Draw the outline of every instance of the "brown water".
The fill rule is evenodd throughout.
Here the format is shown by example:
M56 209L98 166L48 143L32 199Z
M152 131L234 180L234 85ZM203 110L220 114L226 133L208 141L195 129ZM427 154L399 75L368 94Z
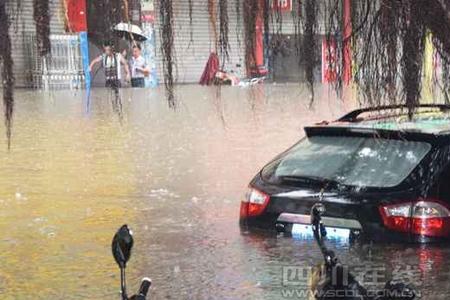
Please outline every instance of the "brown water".
M118 270L110 253L110 241L116 229L123 223L129 224L135 232L135 246L128 272L130 288L135 289L141 277L150 276L154 283L151 299L284 299L282 273L285 266L312 266L322 261L314 243L284 238L241 233L238 226L238 210L248 182L259 169L275 155L294 143L303 135L302 127L313 122L336 117L353 106L352 102L337 100L324 88L318 91L319 96L312 109L308 108L308 99L298 86L269 85L252 89L222 88L220 98L215 89L187 86L180 87L177 92L180 102L175 111L169 109L160 90L121 90L121 104L115 103L111 92L100 88L92 91L90 102L86 101L84 92L55 92L17 91L12 147L8 153L5 139L0 145L0 299L119 299L119 281ZM448 259L450 251L448 246L361 246L350 247L338 245L339 257L352 265L381 265L389 269L409 265L419 281L422 294L436 293L423 299L447 299L450 295ZM0 137L6 136L1 125Z

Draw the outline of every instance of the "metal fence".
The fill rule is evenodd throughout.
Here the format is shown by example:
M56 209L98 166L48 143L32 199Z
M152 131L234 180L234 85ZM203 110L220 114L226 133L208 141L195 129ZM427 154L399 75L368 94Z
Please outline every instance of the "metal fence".
M78 89L84 87L84 74L80 46L80 40L78 35L74 34L50 35L51 47L51 54L44 57L40 57L37 48L36 36L33 34L28 34L25 43L28 49L28 65L30 66L29 81L30 86L35 88L52 89Z

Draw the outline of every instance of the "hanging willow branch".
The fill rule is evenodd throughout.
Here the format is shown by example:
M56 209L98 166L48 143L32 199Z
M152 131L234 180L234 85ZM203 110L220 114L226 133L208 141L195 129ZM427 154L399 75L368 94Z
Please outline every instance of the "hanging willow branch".
M211 31L212 29L213 34L213 38L214 48L217 53L218 41L217 22L217 9L215 0L208 0L208 4L209 24Z
M446 103L450 103L450 38L447 36L450 31L450 22L443 22L440 20L449 20L448 13L450 10L450 3L446 2L441 2L431 1L426 4L431 9L427 10L420 9L423 15L422 17L427 21L428 28L432 31L432 42L438 54L439 62L441 65L441 77L436 76L434 83L438 85L442 91Z
M15 29L16 33L19 25L19 18L21 15L23 7L23 5L22 1L25 1L23 0L17 0L13 2L15 2L15 5L12 5L12 3L9 3L7 11L7 14L13 25L14 31ZM4 1L7 2L7 0Z
M219 42L218 40L219 47L219 51L221 56L222 64L222 69L226 61L230 60L229 59L229 47L230 49L229 40L229 24L228 26L229 21L228 12L228 0L219 0L219 37Z
M305 8L305 13L303 27L303 31L302 56L305 68L305 77L309 87L311 95L311 102L314 98L314 90L313 86L314 80L314 68L317 62L316 61L317 37L316 38L318 23L317 17L318 13L318 9L317 4L315 0L306 0L304 8Z
M421 78L426 30L425 22L421 13L421 8L417 1L410 0L400 1L381 0L377 6L373 3L361 1L352 6L352 23L365 24L359 27L357 32L353 34L353 48L358 49L354 54L353 58L356 65L356 71L354 79L366 101L372 106L386 104L404 103L408 108L408 114L411 118L415 108L419 102L422 82ZM364 11L370 11L369 15Z
M424 51L425 34L426 34L424 23L420 19L420 9L413 0L407 0L409 7L407 7L408 19L409 20L404 39L403 40L403 54L402 58L403 80L403 84L405 92L405 102L407 106L410 117L411 118L415 107L419 102L421 82L422 59Z
M11 55L11 41L9 33L10 22L7 13L6 4L6 0L0 0L0 42L0 59L2 66L1 72L3 93L3 103L4 115L8 148L10 148L11 138L11 133L14 103L13 93L14 91L14 86L13 63Z
M163 54L164 81L166 89L168 102L170 107L175 107L175 101L173 88L174 84L173 70L175 62L174 61L174 43L173 20L173 5L172 0L160 0L160 22L161 50Z
M40 56L44 56L50 53L50 41L49 37L50 33L50 19L49 4L49 0L33 0L33 16L35 23L36 27L37 45Z
M94 1L87 1L88 8L86 9L91 13L87 14L89 29L89 39L99 47L101 47L105 41L113 41L118 37L114 34L113 27L122 21L124 17L128 18L128 14L125 13L125 5L124 1L114 0L96 0ZM104 15L108 17L98 17Z
M263 45L270 45L270 0L264 0L260 3L262 4L262 8L259 9L262 10L263 26L264 32L263 30L264 36ZM267 57L268 52L266 48L265 50L265 54ZM271 60L268 60L270 65Z
M292 18L294 29L294 42L296 47L297 55L299 58L301 54L300 52L301 44L301 28L302 4L302 0L296 0L296 9L292 11L291 16L292 14ZM299 59L298 63L300 64L301 62Z
M236 37L238 45L239 53L241 52L241 11L241 0L235 0L235 4L236 22Z
M247 73L250 73L250 70L255 67L255 59L256 37L256 20L259 7L258 1L250 0L244 0L244 20L245 42L245 59L246 63Z
M381 66L384 71L383 73L383 77L385 84L383 87L384 92L385 92L390 103L395 103L397 97L396 88L396 84L398 80L398 75L399 55L398 46L402 20L399 17L401 13L399 3L386 0L381 1L380 13L379 30L382 33L380 37L380 48L384 53L384 57L382 57Z
M189 22L189 26L190 32L189 30L190 36L189 44L193 44L194 43L193 32L194 34L193 27L193 0L188 0L188 8Z

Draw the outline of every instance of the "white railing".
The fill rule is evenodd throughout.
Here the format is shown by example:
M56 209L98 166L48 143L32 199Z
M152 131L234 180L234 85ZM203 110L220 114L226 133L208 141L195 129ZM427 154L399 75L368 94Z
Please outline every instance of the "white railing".
M79 36L75 34L66 34L50 35L51 47L51 54L44 57L40 57L37 48L36 37L33 33L26 36L26 42L29 54L31 72L30 81L30 85L35 88L42 88L47 90L52 89L78 89L84 87L84 74L80 49L80 43Z

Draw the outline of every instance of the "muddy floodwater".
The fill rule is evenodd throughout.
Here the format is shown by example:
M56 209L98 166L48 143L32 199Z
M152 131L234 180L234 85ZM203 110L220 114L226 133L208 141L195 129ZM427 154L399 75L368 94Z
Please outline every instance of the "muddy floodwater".
M85 92L61 91L57 92L17 91L11 151L7 150L4 126L0 127L0 299L119 299L119 273L111 255L110 243L115 230L125 222L134 230L135 247L128 269L129 288L134 292L142 276L150 276L153 281L152 299L303 299L303 295L286 293L302 289L291 276L286 276L288 268L308 268L321 262L321 256L314 242L240 232L238 224L239 206L247 185L256 172L274 156L304 136L302 126L319 121L338 117L354 105L351 100L338 100L325 88L318 88L316 102L309 109L309 99L297 85L265 85L253 89L227 88L220 89L183 86L177 89L179 104L175 110L169 109L161 90L122 90L119 101L106 89L94 89L88 102ZM407 278L418 286L425 299L450 299L449 245L357 245L335 244L340 259L361 273L366 268L383 281L390 274Z

